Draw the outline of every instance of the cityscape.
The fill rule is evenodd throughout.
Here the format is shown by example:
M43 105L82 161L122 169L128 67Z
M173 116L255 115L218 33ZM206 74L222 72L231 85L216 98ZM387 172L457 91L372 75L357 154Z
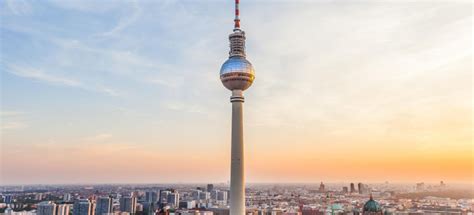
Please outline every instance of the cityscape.
M0 214L9 215L425 215L474 215L472 86L472 2L467 0L447 1L325 1L267 1L233 0L220 1L142 0L110 1L76 0L59 1L5 0L0 3L0 95Z
M246 214L251 215L304 215L347 214L473 214L474 208L474 201L473 194L468 185L460 186L449 185L442 181L438 184L426 184L422 182L414 184L393 184L388 182L376 184L355 183L345 184L336 183L294 184L249 184L246 189L247 194L245 198ZM229 185L224 183L217 184L151 184L81 185L35 185L5 186L1 187L1 197L0 211L5 214L20 215L112 215L127 215L131 214L142 215L155 214L180 215L229 215Z

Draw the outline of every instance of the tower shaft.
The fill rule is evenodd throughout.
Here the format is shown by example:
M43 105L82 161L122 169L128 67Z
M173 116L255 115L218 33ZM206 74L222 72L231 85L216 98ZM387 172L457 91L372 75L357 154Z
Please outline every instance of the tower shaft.
M253 65L246 59L245 44L245 32L240 29L240 13L239 6L240 0L235 0L235 13L233 33L229 35L230 46L229 59L225 61L220 70L220 78L223 85L228 89L232 91L232 95L230 99L232 106L232 123L231 146L231 168L230 191L230 215L246 215L245 204L245 188L244 155L243 126L243 101L244 103L243 91L249 88L252 84L255 78Z
M230 199L230 215L245 215L245 193L244 160L243 126L243 105L244 99L243 95L242 90L233 90L231 98L232 108L232 119L231 162Z

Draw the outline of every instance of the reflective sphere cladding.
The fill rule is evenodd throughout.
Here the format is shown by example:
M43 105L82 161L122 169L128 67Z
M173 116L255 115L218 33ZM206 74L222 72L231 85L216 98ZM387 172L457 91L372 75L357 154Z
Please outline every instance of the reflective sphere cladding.
M232 90L245 90L249 88L253 82L255 78L255 74L254 69L252 65L249 61L242 57L230 57L222 66L220 72L220 78L223 84L227 89Z

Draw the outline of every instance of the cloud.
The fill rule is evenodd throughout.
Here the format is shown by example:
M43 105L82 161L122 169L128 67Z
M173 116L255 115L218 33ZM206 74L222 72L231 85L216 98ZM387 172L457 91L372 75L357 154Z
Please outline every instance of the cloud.
M1 125L1 130L9 130L22 129L28 127L28 125L26 123L22 122L2 122Z
M117 90L102 86L100 87L98 87L97 90L111 96L119 96L121 95Z
M30 4L29 4L27 0L5 0L4 3L11 13L15 15L24 15L29 14L32 12L32 8Z
M183 94L180 88L185 80L189 78L185 73L194 64L191 56L185 56L185 60L177 64L173 61L189 54L190 49L195 54L196 50L205 48L201 42L193 43L186 38L182 43L176 43L176 37L182 37L182 32L170 29L151 38L148 33L141 39L131 38L130 32L121 32L134 23L134 29L145 32L150 30L149 26L157 20L171 20L166 22L158 22L158 27L165 25L169 28L169 22L176 22L182 27L189 22L176 19L177 15L169 11L173 5L179 5L179 17L186 17L185 20L193 20L195 15L188 13L188 9L181 7L181 3L159 3L157 9L145 8L139 5L146 3L133 1L131 7L129 3L110 8L106 5L107 10L103 11L109 19L104 19L99 25L103 27L107 26L118 19L118 24L105 33L101 32L104 28L94 29L93 25L85 31L69 28L70 24L64 27L59 20L56 25L49 23L38 21L27 23L19 23L8 20L3 28L15 35L6 49L6 57L11 67L9 72L18 76L38 80L49 84L73 87L98 92L113 96L129 95L144 83L150 84L154 89L158 89L164 92L170 91L174 94ZM65 3L59 2L51 2L56 6L69 10L76 10L82 13L95 13L98 6L89 2L69 1ZM130 12L130 8L132 9L131 13L122 15L119 19L115 17L116 13ZM200 75L195 74L193 78L207 79L207 74ZM154 16L140 16L144 9ZM33 52L22 53L22 50L27 50L34 46ZM96 35L113 36L113 38L100 38ZM80 26L88 21L81 20ZM196 79L191 83L200 84ZM181 49L185 45L189 49ZM24 47L17 50L17 46ZM195 86L188 84L189 88ZM72 36L64 36L70 33ZM198 53L203 56L202 52Z
M139 6L136 0L132 0L133 7L132 11L133 10L131 14L128 14L121 17L117 25L115 26L110 30L101 34L103 36L116 36L116 34L121 32L124 29L136 22L137 20L140 16L142 12L142 10Z
M7 117L20 116L26 114L26 112L18 111L0 111L0 116L3 117Z
M113 135L109 133L98 133L100 134L96 134L96 135L83 138L84 141L89 142L103 142L109 140L113 137Z
M62 77L59 77L44 73L44 72L38 69L23 67L16 65L9 64L8 66L7 64L7 71L17 76L27 78L34 79L39 81L43 81L48 83L73 87L78 87L82 88L83 87L82 83L78 82L78 81Z
M0 111L0 127L2 131L6 130L10 130L23 129L28 127L28 125L23 118L28 113L21 111L2 111L4 110Z
M196 104L190 104L183 102L166 102L164 105L164 107L170 110L174 111L192 113L196 113L201 114L205 113L205 109L201 106Z
M46 83L55 85L73 87L82 89L90 91L94 91L98 92L112 96L119 96L120 94L115 90L107 87L101 86L95 87L86 85L80 81L58 76L43 72L43 70L29 67L25 67L13 64L7 64L7 72L20 77L31 79Z

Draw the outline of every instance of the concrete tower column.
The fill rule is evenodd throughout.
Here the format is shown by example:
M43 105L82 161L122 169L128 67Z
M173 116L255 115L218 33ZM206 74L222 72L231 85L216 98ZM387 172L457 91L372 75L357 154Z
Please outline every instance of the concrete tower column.
M242 90L233 90L230 100L232 104L232 129L231 152L231 164L230 199L230 215L245 215L245 184L244 161L244 154L243 131L243 105L244 99L243 95Z

